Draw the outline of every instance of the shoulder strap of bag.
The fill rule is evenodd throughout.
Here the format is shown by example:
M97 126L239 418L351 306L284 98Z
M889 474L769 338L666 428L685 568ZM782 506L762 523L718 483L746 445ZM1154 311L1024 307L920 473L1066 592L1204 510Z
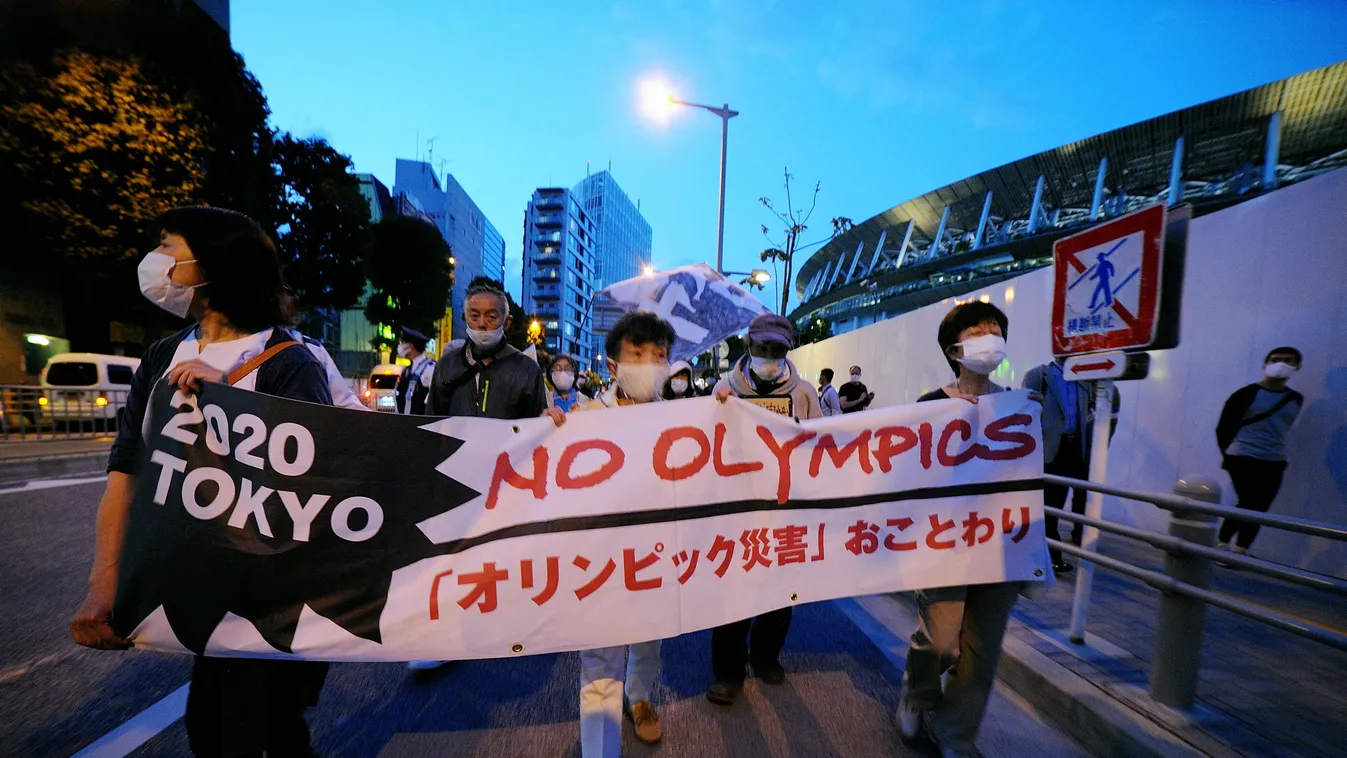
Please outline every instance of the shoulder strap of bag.
M226 384L233 385L257 369L277 354L290 347L301 344L294 340L286 340L281 342L274 344L233 371L226 377Z
M1285 396L1281 398L1268 410L1243 420L1239 424L1237 429L1241 429L1245 427L1271 417L1284 407L1295 399L1294 394L1288 391Z

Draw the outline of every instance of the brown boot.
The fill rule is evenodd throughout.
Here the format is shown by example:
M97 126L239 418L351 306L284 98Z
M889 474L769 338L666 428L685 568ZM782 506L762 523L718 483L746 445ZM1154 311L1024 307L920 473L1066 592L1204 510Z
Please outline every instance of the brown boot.
M644 744L655 744L661 741L663 734L663 730L656 711L649 701L641 700L631 705L628 715L632 721L636 738Z

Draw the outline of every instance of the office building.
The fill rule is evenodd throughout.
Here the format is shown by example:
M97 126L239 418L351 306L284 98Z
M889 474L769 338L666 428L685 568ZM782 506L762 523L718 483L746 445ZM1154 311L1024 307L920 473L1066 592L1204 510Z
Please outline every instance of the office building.
M522 306L528 315L541 323L544 333L543 347L550 353L568 353L574 356L584 369L593 366L593 333L588 319L597 276L597 228L577 195L564 188L539 188L534 193L524 216Z
M597 240L594 290L598 291L611 284L639 275L652 259L652 228L640 213L639 206L631 201L607 170L585 177L571 192L593 221ZM614 309L601 307L591 314L591 355L602 356L608 331L622 313ZM600 374L607 374L602 360L595 365Z

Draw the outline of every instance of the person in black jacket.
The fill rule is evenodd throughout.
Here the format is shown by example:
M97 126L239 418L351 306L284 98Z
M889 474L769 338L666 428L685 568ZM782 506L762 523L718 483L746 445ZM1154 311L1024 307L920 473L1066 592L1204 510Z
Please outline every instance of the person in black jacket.
M399 356L411 361L410 365L404 369L395 386L395 397L396 409L399 414L414 415L425 415L427 406L427 399L436 363L424 354L429 339L416 330L409 327L403 327L397 351Z
M1301 366L1302 354L1294 347L1278 347L1268 353L1263 364L1264 376L1259 382L1245 386L1233 393L1224 406L1216 431L1218 446L1223 456L1223 467L1228 471L1238 499L1236 507L1259 512L1268 511L1280 488L1287 465L1285 440L1305 401L1300 393L1287 387L1288 380ZM1235 539L1234 553L1244 554L1259 532L1259 524L1226 518L1219 533L1220 548L1230 549L1229 540Z
M121 552L136 483L143 422L151 390L162 378L181 392L198 392L205 381L230 381L235 387L307 402L332 405L332 398L323 364L284 328L287 318L283 279L275 246L261 226L247 216L220 208L188 207L171 210L148 227L159 233L159 246L145 256L138 269L141 291L148 299L178 317L190 317L197 323L149 346L136 372L108 462L108 481L98 510L93 566L86 598L69 625L76 643L100 649L126 650L133 643L114 634L110 624ZM196 755L263 754L295 756L313 755L304 710L315 704L329 668L324 662L196 657L184 716L190 747ZM273 352L254 368L247 365L274 348Z

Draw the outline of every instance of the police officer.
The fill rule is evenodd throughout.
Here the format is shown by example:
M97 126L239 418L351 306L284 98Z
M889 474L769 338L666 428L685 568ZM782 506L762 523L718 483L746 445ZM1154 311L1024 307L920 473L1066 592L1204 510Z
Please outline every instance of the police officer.
M411 360L411 365L402 371L395 388L395 398L397 413L407 415L422 415L426 414L427 400L436 364L424 353L428 340L423 334L409 327L403 327L397 350L398 356Z

